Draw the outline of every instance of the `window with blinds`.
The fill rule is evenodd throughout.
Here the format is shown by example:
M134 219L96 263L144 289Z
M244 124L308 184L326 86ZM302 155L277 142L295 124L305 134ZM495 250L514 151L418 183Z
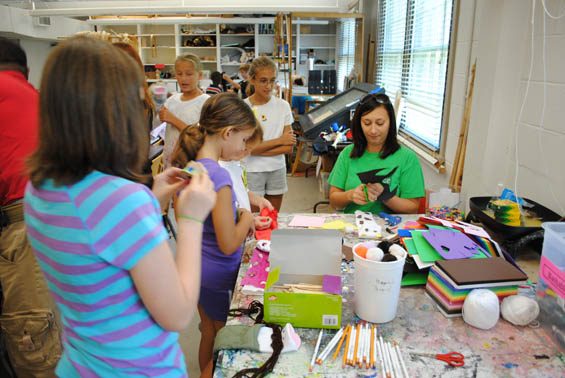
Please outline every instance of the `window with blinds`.
M354 66L355 58L355 27L356 23L355 19L347 19L339 21L338 25L338 43L337 66L337 88L339 92L344 91L344 80L350 73Z
M375 83L385 88L386 92L393 100L398 90L402 91L403 102L397 120L399 129L409 134L436 151L440 148L443 112L452 19L453 0L380 0L377 30L376 63Z

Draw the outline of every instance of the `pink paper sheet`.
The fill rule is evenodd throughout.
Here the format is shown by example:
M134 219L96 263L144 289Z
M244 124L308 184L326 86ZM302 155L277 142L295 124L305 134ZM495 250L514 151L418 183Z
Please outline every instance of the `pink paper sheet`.
M325 222L325 217L310 216L296 215L289 224L290 227L301 227L305 228L314 227L318 228L322 226Z

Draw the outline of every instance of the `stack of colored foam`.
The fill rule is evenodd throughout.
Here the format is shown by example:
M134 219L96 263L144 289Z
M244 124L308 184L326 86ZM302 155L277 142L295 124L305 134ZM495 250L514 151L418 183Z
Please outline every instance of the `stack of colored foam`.
M490 202L489 206L494 212L494 217L497 222L511 226L521 226L521 216L518 204L516 202L509 200L498 199Z
M519 285L527 282L527 276L519 269L504 259L504 258L479 259L439 260L430 270L425 290L428 295L436 304L441 313L447 317L460 316L464 301L468 293L474 289L485 288L494 292L500 300L507 296L517 294Z

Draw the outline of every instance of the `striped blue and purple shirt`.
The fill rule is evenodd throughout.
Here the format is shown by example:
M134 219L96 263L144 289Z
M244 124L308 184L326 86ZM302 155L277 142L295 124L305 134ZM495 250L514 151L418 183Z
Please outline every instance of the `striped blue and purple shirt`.
M162 223L159 205L153 194L143 185L95 171L73 185L56 187L49 179L38 189L28 183L25 198L25 219L29 239L52 294L62 313L64 352L56 370L57 376L68 377L146 376L155 377L182 377L187 375L183 354L178 343L178 334L166 331L155 322L143 304L129 272L141 258L168 237Z

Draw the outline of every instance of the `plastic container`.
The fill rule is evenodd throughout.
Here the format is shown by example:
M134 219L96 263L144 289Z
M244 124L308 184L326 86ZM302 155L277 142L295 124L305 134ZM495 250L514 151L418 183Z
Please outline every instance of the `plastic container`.
M426 190L426 215L433 216L448 220L463 220L465 217L467 199L465 194L460 188L438 187L432 187Z
M358 243L353 248L353 252L355 264L355 313L362 319L374 323L385 323L391 321L395 318L397 310L400 291L400 287L406 255L402 258L392 262L380 262L368 260L359 256L355 253L356 247L365 243Z
M545 331L558 345L562 350L565 349L565 223L555 222L547 222L542 224L544 231L544 237L538 282L536 288L536 299L540 307L540 314L538 319L542 327Z

